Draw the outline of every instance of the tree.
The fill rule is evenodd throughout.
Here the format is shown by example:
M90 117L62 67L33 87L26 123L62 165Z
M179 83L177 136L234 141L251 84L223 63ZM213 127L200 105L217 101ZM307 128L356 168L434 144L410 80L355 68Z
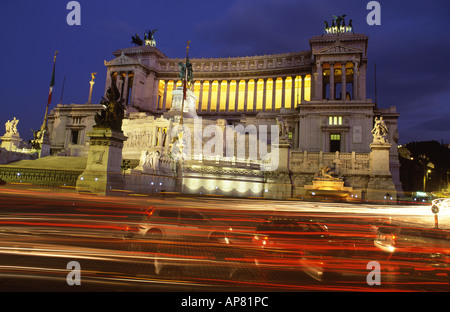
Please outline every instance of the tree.
M415 163L422 167L423 173L423 188L426 192L429 166L435 166L431 176L434 187L440 190L447 186L447 175L450 170L450 149L443 144L436 141L423 141L421 142L413 142L406 144L406 147L409 151L411 157Z

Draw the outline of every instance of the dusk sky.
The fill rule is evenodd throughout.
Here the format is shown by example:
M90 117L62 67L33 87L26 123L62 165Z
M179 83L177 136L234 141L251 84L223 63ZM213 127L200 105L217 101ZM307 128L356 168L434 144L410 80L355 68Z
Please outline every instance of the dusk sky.
M450 3L444 0L414 1L381 1L381 25L369 26L365 20L370 11L366 9L368 0L322 0L312 1L290 0L190 0L154 1L146 0L123 1L111 0L81 0L81 26L69 26L65 20L70 11L66 9L67 0L1 1L0 38L2 45L0 57L3 61L0 88L1 101L0 136L4 134L3 124L14 117L20 120L18 128L21 137L26 141L32 138L31 128L37 130L43 121L50 83L54 51L59 50L56 63L56 80L50 109L60 102L64 77L65 81L62 104L84 104L88 101L90 73L97 72L92 101L98 104L105 89L106 68L103 63L114 58L112 51L132 46L130 37L138 32L142 38L147 29L159 29L155 34L158 49L169 57L185 57L186 40L191 40L190 57L197 58L249 56L292 52L310 49L308 40L313 36L322 34L324 21L331 21L333 15L347 15L346 20L352 19L355 32L369 35L367 97L374 99L374 63L377 68L378 107L396 106L400 114L399 121L400 144L415 141L435 140L450 144L450 48L449 21Z

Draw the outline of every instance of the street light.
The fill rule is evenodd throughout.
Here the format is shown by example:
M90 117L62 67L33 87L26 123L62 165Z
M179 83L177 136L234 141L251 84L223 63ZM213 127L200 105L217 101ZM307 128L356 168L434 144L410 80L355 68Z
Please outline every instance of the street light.
M429 175L431 172L431 170L429 169L427 169L424 175L423 188L424 188L423 191L426 192L427 185L429 177Z

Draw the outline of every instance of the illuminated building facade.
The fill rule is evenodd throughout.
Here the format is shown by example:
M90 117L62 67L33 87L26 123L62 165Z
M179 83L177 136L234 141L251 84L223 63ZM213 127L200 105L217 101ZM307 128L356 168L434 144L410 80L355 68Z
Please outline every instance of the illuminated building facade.
M371 169L373 158L371 153L372 133L375 116L382 116L389 131L390 152L389 157L388 180L400 191L398 154L397 149L398 134L397 125L398 114L395 107L381 108L366 96L366 85L368 37L362 34L346 33L330 33L313 37L309 41L310 49L306 51L260 56L224 58L191 58L194 74L194 82L191 89L196 99L195 114L206 122L224 125L274 125L280 116L288 125L289 156L287 160L289 174L279 176L281 183L288 185L282 192L281 197L303 195L303 186L309 183L319 168L328 163L363 197L373 176ZM118 50L113 53L115 58L106 62L106 91L111 83L111 75L115 76L127 113L122 128L128 139L124 144L123 158L138 161L143 149L161 154L160 164L168 170L170 159L165 157L170 145L168 134L175 121L167 115L172 110L175 91L181 86L178 64L185 59L169 58L154 46L137 46ZM85 156L88 147L86 133L92 129L95 107L101 109L100 105L93 104L72 106L58 105L49 116L49 129L53 154ZM267 176L247 166L246 171L238 170L239 164L232 161L226 175L222 158L207 166L203 163L184 167L188 172L205 176L205 172L210 172L209 179L215 181L211 190L201 186L187 192L219 192L229 186L229 182L220 184L217 180L230 181L237 176L244 177L249 190L255 182L258 187L245 195L262 196L271 191L267 184ZM184 180L200 184L192 175ZM193 155L192 159L199 160L199 155ZM247 160L241 162L249 164Z

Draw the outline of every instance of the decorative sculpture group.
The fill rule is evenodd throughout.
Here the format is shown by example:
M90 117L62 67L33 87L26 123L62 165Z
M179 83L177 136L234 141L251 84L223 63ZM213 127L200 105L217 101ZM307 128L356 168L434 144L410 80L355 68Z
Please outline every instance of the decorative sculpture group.
M343 33L355 32L353 30L352 20L350 18L348 26L347 24L346 26L345 19L346 15L337 16L333 15L333 18L331 26L329 26L328 22L324 20L324 32L328 34Z
M384 117L377 118L379 117L375 117L375 122L374 127L371 132L373 135L373 142L376 143L383 143L387 142L387 137L389 133L388 129L385 124L383 118Z
M107 128L116 131L121 132L122 122L124 115L124 108L123 104L124 100L122 99L119 91L116 85L116 79L114 75L115 74L111 74L111 87L107 91L106 95L107 99L103 98L100 103L104 108L101 112L101 114L96 113L94 118L95 122L95 128Z
M33 134L34 139L30 140L31 147L34 149L39 150L41 149L42 145L43 138L44 136L45 130L39 129L41 130L32 130L32 129L30 130L34 133Z
M148 173L149 170L156 170L158 166L160 154L160 151L150 152L147 150L143 150L141 154L140 161L140 162L137 168L138 168L142 169L144 173Z
M288 140L289 138L289 126L286 120L285 120L280 116L279 115L276 119L279 130L279 135L280 139L284 140Z
M15 116L12 121L8 120L5 124L5 135L19 135L17 128L17 125L19 121Z
M144 40L142 40L136 32L135 36L132 36L132 44L134 44L136 46L141 46L146 45L155 46L156 44L155 40L154 39L154 34L157 30L158 29L155 29L151 30L147 30L144 34Z
M325 165L320 168L318 172L317 171L314 178L316 179L325 180L336 181L340 181L341 179L342 178L336 177L335 177L332 175L336 173L332 171L331 170L328 166L329 165Z

